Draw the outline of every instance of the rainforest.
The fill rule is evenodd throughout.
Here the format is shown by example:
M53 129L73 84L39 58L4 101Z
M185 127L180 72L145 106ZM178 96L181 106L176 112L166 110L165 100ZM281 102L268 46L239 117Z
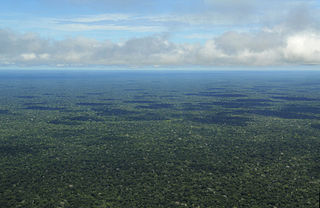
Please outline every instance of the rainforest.
M320 71L174 71L122 70L118 71L80 70L1 70L0 75L0 207L76 207L195 207L262 207L266 208L319 207L320 161Z

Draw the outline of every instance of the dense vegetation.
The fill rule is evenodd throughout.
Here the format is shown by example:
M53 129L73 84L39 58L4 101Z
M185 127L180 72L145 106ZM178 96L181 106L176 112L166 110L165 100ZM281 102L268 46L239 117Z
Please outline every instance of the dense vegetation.
M2 71L0 78L0 207L204 207L319 207L320 163L320 77L318 72L277 73L259 72L65 72L8 72Z

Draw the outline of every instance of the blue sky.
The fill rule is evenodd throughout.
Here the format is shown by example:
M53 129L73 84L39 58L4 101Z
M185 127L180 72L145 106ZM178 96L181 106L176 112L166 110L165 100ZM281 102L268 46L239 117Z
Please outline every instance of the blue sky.
M10 67L110 67L114 66L141 67L189 67L250 66L294 66L309 65L318 66L320 62L320 1L308 0L271 0L267 1L249 0L118 0L12 0L2 2L0 9L0 42L2 46L0 50L0 64L1 68Z

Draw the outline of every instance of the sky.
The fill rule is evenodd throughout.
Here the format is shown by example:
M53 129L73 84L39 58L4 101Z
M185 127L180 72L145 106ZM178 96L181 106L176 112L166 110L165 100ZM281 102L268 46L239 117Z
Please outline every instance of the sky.
M2 0L0 8L0 68L108 68L116 67L129 68L185 68L202 67L206 68L225 67L287 67L298 68L302 66L313 66L317 68L320 64L320 0L270 0L266 1L256 0L53 0L14 0L6 1Z

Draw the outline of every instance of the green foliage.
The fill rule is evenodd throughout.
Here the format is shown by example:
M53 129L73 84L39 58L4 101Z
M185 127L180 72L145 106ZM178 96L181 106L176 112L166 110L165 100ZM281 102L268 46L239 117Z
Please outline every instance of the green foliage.
M42 79L2 80L0 120L0 207L188 207L319 207L320 163L320 131L318 119L320 118L319 89L313 85L299 85L303 76L281 84L263 75L248 79L240 79L231 74L209 73L204 76L196 73L164 76L150 73L147 79L133 75L127 76L108 71L107 76L82 77Z

